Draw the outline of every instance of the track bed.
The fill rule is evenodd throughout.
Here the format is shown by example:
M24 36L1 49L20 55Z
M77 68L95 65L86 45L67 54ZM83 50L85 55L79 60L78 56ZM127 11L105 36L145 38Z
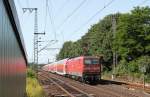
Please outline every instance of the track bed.
M52 80L61 86L62 86L63 89L67 91L65 95L67 95L67 97L150 97L150 95L143 92L143 91L131 89L124 87L127 86L123 83L108 81L102 80L99 84L95 85L91 85L82 83L78 81L73 80L62 76L46 72L42 72L44 71L40 72L41 73L45 75L51 80ZM51 87L51 91L52 90L56 87ZM69 96L67 92L71 93L70 94ZM47 97L51 97L53 96L49 96Z

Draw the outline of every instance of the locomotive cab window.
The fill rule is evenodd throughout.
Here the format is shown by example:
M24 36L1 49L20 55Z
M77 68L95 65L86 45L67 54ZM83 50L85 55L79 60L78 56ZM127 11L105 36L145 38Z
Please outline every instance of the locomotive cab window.
M85 59L84 62L86 65L91 65L94 64L92 65L99 64L99 60L97 59Z
M93 59L92 62L92 64L99 64L99 60L97 59Z
M85 59L84 63L87 65L92 64L92 60L90 59Z

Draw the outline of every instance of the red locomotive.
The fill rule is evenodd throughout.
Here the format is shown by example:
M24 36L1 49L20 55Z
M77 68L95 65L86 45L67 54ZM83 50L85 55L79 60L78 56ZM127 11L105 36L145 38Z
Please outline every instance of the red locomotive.
M100 80L101 76L101 68L100 59L96 57L88 56L80 56L80 57L64 59L53 63L51 64L46 65L41 69L45 69L44 70L59 74L65 76L73 78L77 80L89 82L96 82Z

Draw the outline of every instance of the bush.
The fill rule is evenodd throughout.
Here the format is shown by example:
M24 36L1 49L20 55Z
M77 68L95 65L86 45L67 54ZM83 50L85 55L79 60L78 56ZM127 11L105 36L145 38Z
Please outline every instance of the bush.
M150 74L148 75L146 75L145 81L149 83L150 83Z
M27 81L26 86L27 84L26 88L27 96L30 97L44 97L44 92L37 79L36 78L36 74L34 70L33 72L33 70L29 68L28 70L27 68Z
M128 62L125 60L121 60L119 64L118 65L115 70L115 74L118 76L126 76L126 75L133 78L140 80L143 79L143 75L145 74L145 78L146 82L150 82L150 57L148 56L143 56L141 57L140 57L132 61ZM145 67L146 71L147 72L142 72L141 68L142 68Z
M131 73L139 73L140 71L139 70L139 66L137 65L139 65L136 60L134 60L128 63L128 71Z
M138 64L140 69L144 67L145 67L146 70L145 74L148 75L150 74L150 56L143 56L139 58L138 57L137 64Z
M33 69L28 68L27 71L27 77L32 78L36 78L36 74L35 71L31 70Z
M44 97L44 92L42 88L39 84L37 80L34 78L27 78L27 85L26 89L28 97Z
M122 60L119 65L115 68L115 71L112 71L116 74L114 75L124 75L128 73L128 65L126 61L124 60Z

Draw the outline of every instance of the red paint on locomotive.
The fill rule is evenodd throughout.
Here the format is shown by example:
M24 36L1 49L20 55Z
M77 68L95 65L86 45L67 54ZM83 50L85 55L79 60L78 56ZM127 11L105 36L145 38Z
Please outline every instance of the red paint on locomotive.
M100 80L101 70L101 66L99 58L90 56L82 56L80 57L72 58L68 59L64 59L57 62L51 63L53 64L49 64L43 67L45 67L45 68L43 68L48 71L57 73L57 74L70 76L74 78L86 81L96 81ZM47 68L49 69L45 69L46 68Z

